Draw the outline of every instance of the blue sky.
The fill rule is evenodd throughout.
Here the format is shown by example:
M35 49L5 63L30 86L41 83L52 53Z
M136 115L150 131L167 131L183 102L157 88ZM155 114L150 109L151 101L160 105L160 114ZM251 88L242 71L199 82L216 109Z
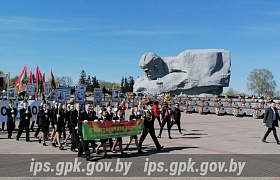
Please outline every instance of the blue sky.
M95 76L99 79L114 82L120 82L122 76L127 77L132 75L135 79L139 76L143 76L143 72L139 66L139 61L142 55L147 52L154 52L160 56L176 56L183 51L189 49L225 49L231 51L231 74L230 87L239 92L247 92L247 77L254 68L266 68L272 72L278 85L277 90L280 86L280 75L279 71L280 63L280 4L278 0L179 0L121 0L117 1L109 0L85 0L81 1L61 0L38 1L32 0L27 1L13 0L0 0L0 69L6 73L10 72L12 77L19 74L25 64L27 64L28 72L31 68L34 72L37 63L41 71L45 71L48 78L51 67L55 76L71 76L76 84L83 68L88 75Z

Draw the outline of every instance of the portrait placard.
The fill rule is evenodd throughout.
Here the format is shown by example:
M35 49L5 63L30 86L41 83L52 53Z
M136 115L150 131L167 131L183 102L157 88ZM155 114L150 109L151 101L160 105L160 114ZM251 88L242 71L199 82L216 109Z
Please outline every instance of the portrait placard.
M62 89L57 89L56 92L55 101L59 103L65 103L66 99L66 91Z
M100 88L94 88L94 105L102 105L102 89Z
M71 92L70 88L69 91L67 88L65 91L66 95L65 93L65 98L66 100L70 100Z
M51 84L47 83L49 82L44 82L44 92L45 96L50 96L51 91L52 93L52 88Z
M29 95L34 96L36 92L36 89L35 84L27 84L26 90L26 94Z
M82 89L76 89L75 92L75 99L74 97L75 103L77 103L83 104L84 103L85 91Z
M16 95L15 88L7 88L7 95L8 99L16 99Z
M120 91L121 93L120 89L113 89L112 92L112 101L115 102L120 102L121 98L120 97Z

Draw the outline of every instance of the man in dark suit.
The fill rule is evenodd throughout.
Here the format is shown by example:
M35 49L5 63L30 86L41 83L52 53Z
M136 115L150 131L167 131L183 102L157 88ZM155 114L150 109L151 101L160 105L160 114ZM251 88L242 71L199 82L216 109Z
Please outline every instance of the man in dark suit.
M81 137L81 144L86 157L86 160L90 160L90 155L89 144L90 142L95 150L95 141L85 141L83 137L82 130L82 122L93 121L95 120L96 116L96 112L91 110L92 108L92 104L90 102L86 102L85 105L85 110L81 112L81 120L79 122L79 134Z
M265 111L264 117L263 120L263 125L268 127L268 129L264 136L262 140L262 142L267 143L266 139L270 133L272 130L273 132L273 134L278 145L280 145L279 138L278 140L276 129L275 127L278 127L278 120L280 120L277 108L275 106L275 102L271 101L271 107L267 108Z
M174 121L174 123L171 123L171 129L174 124L175 123L178 127L179 132L182 136L181 127L181 121L180 123L181 119L181 111L179 107L179 103L176 103L175 106L173 113Z
M83 152L83 150L80 141L79 136L77 131L78 127L78 122L80 118L81 111L80 110L80 104L76 103L75 106L75 108L71 110L70 115L70 120L72 135L72 140L71 151L75 152L75 149L78 148L78 156L81 156Z
M21 136L22 133L25 128L26 134L26 142L30 142L29 133L30 117L31 119L32 115L30 107L28 107L28 103L29 102L25 101L24 100L23 107L20 111L20 120L19 129L16 140L18 141Z
M9 103L9 109L8 107L6 111L7 117L7 125L8 135L8 139L11 139L12 133L12 132L15 128L15 118L17 114L17 109L13 107L13 103L11 100Z

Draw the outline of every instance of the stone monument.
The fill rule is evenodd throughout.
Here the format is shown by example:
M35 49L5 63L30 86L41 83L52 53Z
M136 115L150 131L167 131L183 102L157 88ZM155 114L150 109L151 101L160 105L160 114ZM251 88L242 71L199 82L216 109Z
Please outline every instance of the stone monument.
M222 49L203 49L199 50L187 50L181 53L176 57L161 57L152 52L145 53L141 58L139 64L144 72L144 76L137 79L133 88L135 93L141 92L160 93L181 94L195 95L203 93L220 95L222 92L224 87L228 87L230 79L230 69L231 65L230 52Z

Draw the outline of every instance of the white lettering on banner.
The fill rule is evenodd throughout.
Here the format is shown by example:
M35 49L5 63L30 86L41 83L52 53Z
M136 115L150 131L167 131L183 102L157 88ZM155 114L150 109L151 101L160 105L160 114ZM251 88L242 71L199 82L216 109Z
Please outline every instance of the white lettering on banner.
M36 121L38 112L39 110L39 106L41 105L42 101L40 100L34 101L36 100L30 100L29 99L28 104L30 107L32 115L31 121ZM6 122L7 119L6 114L6 110L9 106L9 105L8 101L0 101L0 122ZM17 107L18 111L16 118L16 120L19 120L20 117L19 110L23 108L23 101L18 101L18 103L15 102L14 107ZM50 102L48 102L52 105L54 103Z

